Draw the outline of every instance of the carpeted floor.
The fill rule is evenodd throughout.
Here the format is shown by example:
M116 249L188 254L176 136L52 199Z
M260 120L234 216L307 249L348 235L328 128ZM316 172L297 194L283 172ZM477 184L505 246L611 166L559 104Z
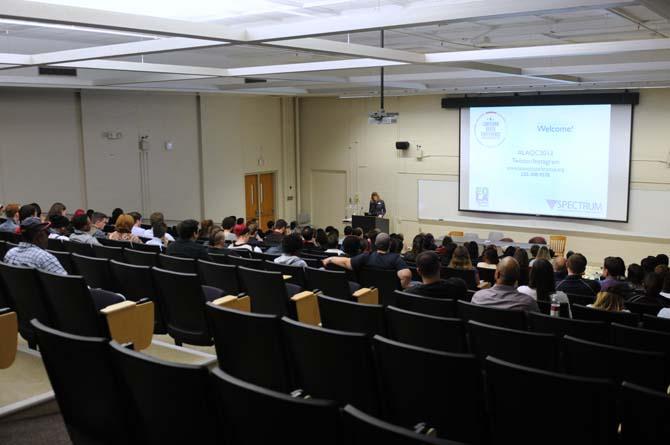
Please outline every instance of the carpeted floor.
M0 444L7 445L71 445L66 428L55 401L52 401L4 418L0 420Z

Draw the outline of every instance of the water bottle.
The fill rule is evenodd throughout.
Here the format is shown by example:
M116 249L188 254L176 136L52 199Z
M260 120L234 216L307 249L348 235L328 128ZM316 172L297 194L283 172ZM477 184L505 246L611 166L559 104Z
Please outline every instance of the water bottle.
M551 295L550 316L555 317L559 317L560 315L560 303L555 293Z

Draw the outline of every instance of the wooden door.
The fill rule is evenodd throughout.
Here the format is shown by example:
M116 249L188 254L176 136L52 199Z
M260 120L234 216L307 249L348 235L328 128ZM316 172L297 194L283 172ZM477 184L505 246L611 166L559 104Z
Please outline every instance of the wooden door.
M260 227L266 227L267 220L275 220L275 203L274 180L274 173L259 174L259 206L260 214L259 223Z
M259 198L258 191L259 190L258 183L258 174L254 174L250 175L245 175L245 215L246 221L257 218L258 214L258 202Z

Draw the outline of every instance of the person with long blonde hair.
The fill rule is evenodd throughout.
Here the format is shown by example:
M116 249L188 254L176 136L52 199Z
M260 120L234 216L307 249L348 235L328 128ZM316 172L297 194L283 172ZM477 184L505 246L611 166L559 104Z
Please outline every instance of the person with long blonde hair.
M624 297L625 289L618 285L609 288L608 290L599 292L596 297L596 301L592 304L589 304L588 307L603 310L610 312L630 312L625 308L624 301Z

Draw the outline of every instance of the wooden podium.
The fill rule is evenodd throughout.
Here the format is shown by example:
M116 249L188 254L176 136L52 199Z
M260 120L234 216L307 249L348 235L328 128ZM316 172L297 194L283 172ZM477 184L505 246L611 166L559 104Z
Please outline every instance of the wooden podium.
M389 219L372 216L368 216L352 215L352 227L355 228L359 227L363 229L365 234L373 229L378 229L382 232L389 233Z

